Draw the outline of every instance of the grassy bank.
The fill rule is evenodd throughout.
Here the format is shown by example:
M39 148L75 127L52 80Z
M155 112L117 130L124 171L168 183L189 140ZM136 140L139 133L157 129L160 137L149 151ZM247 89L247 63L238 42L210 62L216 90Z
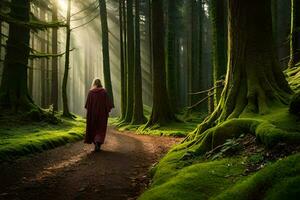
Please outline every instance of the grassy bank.
M22 156L54 148L65 144L71 142L77 141L82 139L84 135L85 124L85 120L79 117L77 119L73 120L61 118L59 124L50 124L46 122L33 122L19 121L16 119L11 119L7 118L4 120L0 120L0 161L6 161Z

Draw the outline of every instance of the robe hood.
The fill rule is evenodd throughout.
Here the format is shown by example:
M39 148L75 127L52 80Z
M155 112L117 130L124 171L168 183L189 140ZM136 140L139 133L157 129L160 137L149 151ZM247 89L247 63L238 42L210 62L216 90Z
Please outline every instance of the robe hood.
M93 88L95 89L91 89L90 92L97 93L102 91L106 89L102 88Z

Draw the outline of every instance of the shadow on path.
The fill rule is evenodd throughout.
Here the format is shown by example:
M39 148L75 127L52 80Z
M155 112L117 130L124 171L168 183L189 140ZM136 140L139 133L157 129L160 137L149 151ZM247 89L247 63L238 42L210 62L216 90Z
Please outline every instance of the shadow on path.
M92 199L110 200L127 199L136 199L143 190L147 187L149 179L147 176L148 169L174 144L180 141L179 139L163 137L156 137L137 135L130 133L120 133L112 129L109 129L106 142L103 146L103 151L96 153L92 151L93 145L86 145L81 142L71 144L29 157L20 159L13 162L0 165L0 199Z

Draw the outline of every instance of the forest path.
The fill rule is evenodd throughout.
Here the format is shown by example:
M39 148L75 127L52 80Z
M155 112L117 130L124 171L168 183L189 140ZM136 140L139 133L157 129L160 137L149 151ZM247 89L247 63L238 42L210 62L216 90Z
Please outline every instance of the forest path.
M162 157L172 145L182 140L177 138L147 136L128 133L120 133L111 128L108 131L106 142L103 146L102 151L95 153L92 145L85 145L82 141L64 146L25 158L19 159L13 162L0 164L0 199L57 199L87 199L91 200L96 199L107 200L136 199L139 195L147 186L149 179L147 175L149 168Z

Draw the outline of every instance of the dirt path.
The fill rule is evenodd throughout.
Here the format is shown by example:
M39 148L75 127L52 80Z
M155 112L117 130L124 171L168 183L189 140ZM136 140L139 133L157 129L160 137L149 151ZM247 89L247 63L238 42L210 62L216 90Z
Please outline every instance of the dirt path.
M42 153L33 156L29 158L23 158L11 163L7 163L0 165L0 199L61 199L65 200L70 199L87 199L91 200L96 199L107 200L132 199L136 199L139 195L147 186L149 179L147 176L148 169L175 143L180 141L180 139L161 137L144 136L127 133L119 133L111 128L108 132L108 136L102 152L96 153L92 152L93 146L89 145L85 145L81 142L71 144Z

